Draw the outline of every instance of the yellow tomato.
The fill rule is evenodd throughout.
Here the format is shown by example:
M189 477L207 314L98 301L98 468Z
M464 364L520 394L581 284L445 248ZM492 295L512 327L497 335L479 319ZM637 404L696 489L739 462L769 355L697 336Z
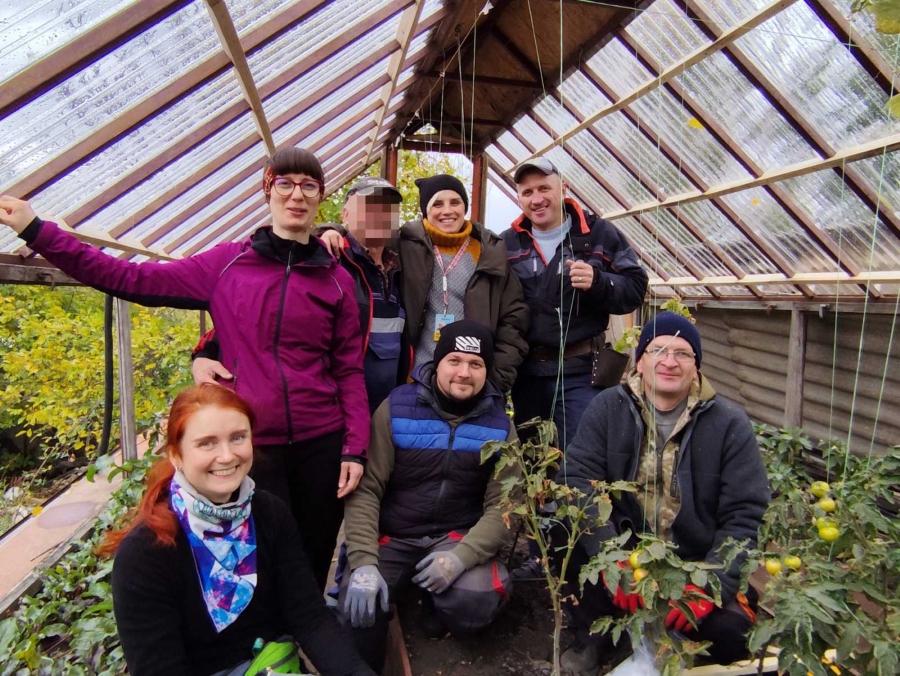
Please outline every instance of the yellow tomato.
M765 567L767 571L770 575L774 576L779 574L782 568L782 564L778 559L772 558L768 558L765 562Z
M840 532L838 528L833 526L825 526L819 530L819 537L828 542L835 541L840 536Z
M632 552L629 559L630 566L634 569L639 569L641 566L640 558L643 553L643 549L637 549Z
M800 557L796 556L788 556L784 558L784 565L789 568L793 570L797 570L801 567L802 563Z
M836 502L831 498L826 497L819 500L818 505L824 512L829 513L834 512L836 508Z
M826 517L818 517L816 520L816 525L819 530L825 527L837 527L837 522L833 519Z
M830 487L828 483L823 481L815 481L811 486L811 492L815 497L819 498L823 498L830 491Z
M633 578L635 583L638 583L649 575L649 570L642 568L636 568L633 572Z

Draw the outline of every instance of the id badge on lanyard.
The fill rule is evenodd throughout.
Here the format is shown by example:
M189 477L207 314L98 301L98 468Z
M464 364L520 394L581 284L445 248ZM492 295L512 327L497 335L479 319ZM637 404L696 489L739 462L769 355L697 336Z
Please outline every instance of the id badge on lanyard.
M443 313L436 314L435 318L433 338L436 343L440 338L440 332L443 327L456 321L455 315L448 313L449 307L449 291L448 278L450 273L457 265L466 251L470 241L470 237L467 237L448 266L444 268L443 260L440 252L437 246L434 246L435 261L441 270L442 274Z

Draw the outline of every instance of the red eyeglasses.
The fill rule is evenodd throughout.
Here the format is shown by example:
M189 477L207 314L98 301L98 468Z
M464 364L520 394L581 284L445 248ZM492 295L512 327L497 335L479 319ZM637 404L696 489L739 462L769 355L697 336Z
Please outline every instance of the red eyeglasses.
M300 182L296 182L288 178L279 176L275 178L272 185L276 193L284 197L292 196L295 186L299 186L302 194L308 198L314 198L324 193L325 183L316 179L308 178Z

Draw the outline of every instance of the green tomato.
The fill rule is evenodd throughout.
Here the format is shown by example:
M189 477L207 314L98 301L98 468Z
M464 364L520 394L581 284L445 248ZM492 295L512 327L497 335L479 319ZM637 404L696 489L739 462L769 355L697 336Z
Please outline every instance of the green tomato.
M828 483L823 481L815 481L811 486L811 492L815 497L819 498L823 498L830 491L830 487Z
M840 535L840 531L837 527L831 526L826 526L818 530L820 538L827 542L832 542L838 539Z

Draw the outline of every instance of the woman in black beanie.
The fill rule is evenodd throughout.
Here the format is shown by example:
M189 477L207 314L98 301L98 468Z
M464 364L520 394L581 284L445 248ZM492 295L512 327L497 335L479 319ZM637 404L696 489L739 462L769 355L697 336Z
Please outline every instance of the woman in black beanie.
M465 318L474 320L490 328L494 334L494 363L490 378L502 393L509 390L527 350L524 335L528 325L528 312L518 277L508 268L505 244L496 234L466 219L468 196L461 181L446 173L415 181L419 190L422 219L405 223L400 229L398 246L402 270L403 298L410 343L414 351L414 366L431 361L443 326Z

